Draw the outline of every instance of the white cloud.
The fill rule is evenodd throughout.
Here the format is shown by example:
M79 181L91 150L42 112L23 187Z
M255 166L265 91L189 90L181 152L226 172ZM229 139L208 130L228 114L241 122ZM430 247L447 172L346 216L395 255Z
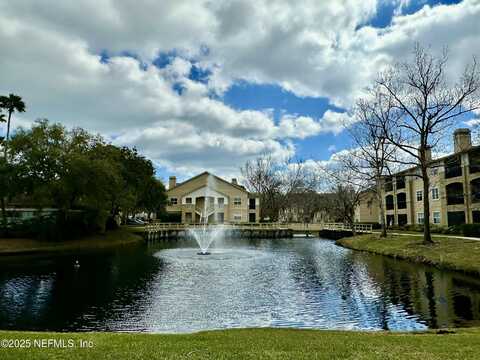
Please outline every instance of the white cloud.
M358 1L354 0L321 2L310 0L294 2L285 0L205 1L140 1L84 0L79 2L18 0L0 3L0 42L2 49L0 60L0 93L16 92L24 97L29 110L16 125L42 116L67 124L84 126L126 144L137 146L160 165L188 174L207 168L225 174L234 173L242 161L264 152L271 152L279 158L296 152L291 139L302 139L324 132L340 133L343 124L353 121L347 113L327 111L321 120L287 113L276 124L270 111L236 110L210 96L212 91L222 93L235 81L276 84L301 96L325 96L333 103L348 109L362 89L382 66L408 56L413 41L419 40L436 50L447 44L451 52L450 74L458 73L471 56L480 53L479 31L480 0L466 0L457 5L426 7L414 14L394 16L392 25L382 30L365 25L375 16L378 4L376 0ZM206 84L187 79L193 62L213 72ZM158 69L150 63L159 51L170 51L178 55L166 68ZM107 63L100 62L102 50L112 55ZM141 61L122 55L124 51L139 55ZM393 0L400 8L406 4L405 0ZM180 95L174 90L174 86L183 89Z
M0 41L7 56L0 58L0 70L2 74L1 92L12 91L23 95L29 110L15 125L26 125L27 115L30 120L46 116L53 121L60 121L68 126L80 125L102 133L118 143L136 146L160 165L180 173L191 174L206 169L222 173L233 173L249 158L268 152L279 158L292 156L295 148L287 139L311 136L328 129L322 129L322 121L285 114L291 129L285 129L283 121L277 127L270 111L237 111L208 96L208 86L188 79L192 62L178 57L162 70L150 65L145 71L136 59L123 56L111 57L107 63L102 63L97 55L90 53L85 42L75 41L66 35L36 28L29 24L6 20L0 23ZM173 90L173 84L181 84L183 91L181 95ZM18 43L29 43L28 48L18 46Z

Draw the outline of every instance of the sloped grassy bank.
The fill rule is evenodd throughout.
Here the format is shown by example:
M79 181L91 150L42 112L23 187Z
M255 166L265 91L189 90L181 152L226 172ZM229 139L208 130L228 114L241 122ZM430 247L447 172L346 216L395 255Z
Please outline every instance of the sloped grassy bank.
M142 242L143 238L129 229L125 228L121 228L116 230L106 232L105 234L98 234L84 237L79 239L55 242L43 241L32 239L0 239L0 256L5 255L15 255L58 252L72 252L84 250L91 250L108 248L128 245Z
M457 329L453 331L414 333L324 331L317 330L268 329L249 329L214 331L189 334L169 335L161 334L103 333L63 333L21 332L0 331L0 339L13 340L30 340L31 345L35 339L55 339L59 345L62 339L66 345L73 342L74 347L66 348L55 348L51 345L44 348L33 347L27 348L0 348L0 358L5 360L40 359L79 359L100 360L173 359L323 359L461 359L477 359L480 352L480 329ZM92 347L80 347L80 341Z
M480 276L480 241L445 237L433 237L434 244L425 246L422 242L422 237L417 236L397 235L390 235L386 238L380 238L378 234L369 234L353 237L343 238L336 241L338 245L353 249L392 257L432 265L440 268L458 271L475 275Z

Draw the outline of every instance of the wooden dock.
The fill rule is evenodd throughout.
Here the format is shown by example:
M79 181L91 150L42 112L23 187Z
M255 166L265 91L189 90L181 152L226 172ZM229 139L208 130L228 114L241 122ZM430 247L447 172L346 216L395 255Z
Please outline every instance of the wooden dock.
M337 237L341 235L345 236L353 233L351 227L346 224L340 223L318 223L313 224L303 223L290 223L286 224L278 223L241 223L219 224L201 224L165 223L158 222L145 225L143 233L146 240L186 238L190 236L190 231L197 229L205 229L205 231L214 231L220 229L229 237L258 238L292 238L294 234L308 236L324 236L332 233L333 237ZM372 224L355 224L355 233L372 233Z

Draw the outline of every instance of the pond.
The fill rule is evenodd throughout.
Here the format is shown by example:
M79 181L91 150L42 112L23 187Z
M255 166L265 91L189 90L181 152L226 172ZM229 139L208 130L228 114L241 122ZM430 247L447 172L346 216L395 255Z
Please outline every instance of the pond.
M0 329L67 331L189 332L214 329L256 327L277 327L360 330L421 330L429 328L480 326L480 279L462 274L350 250L338 246L329 240L314 238L226 240L211 249L212 255L200 256L194 243L189 241L161 242L77 255L6 257L0 259ZM77 259L80 266L74 266Z

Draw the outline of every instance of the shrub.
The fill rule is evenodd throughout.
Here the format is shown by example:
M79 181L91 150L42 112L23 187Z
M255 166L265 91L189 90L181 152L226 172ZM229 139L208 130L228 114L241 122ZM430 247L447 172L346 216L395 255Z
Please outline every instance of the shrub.
M480 235L480 224L463 224L459 226L461 234L466 235L464 236L479 237Z
M158 219L162 222L173 223L181 223L182 220L181 213L172 213L164 212L160 214L159 215Z

